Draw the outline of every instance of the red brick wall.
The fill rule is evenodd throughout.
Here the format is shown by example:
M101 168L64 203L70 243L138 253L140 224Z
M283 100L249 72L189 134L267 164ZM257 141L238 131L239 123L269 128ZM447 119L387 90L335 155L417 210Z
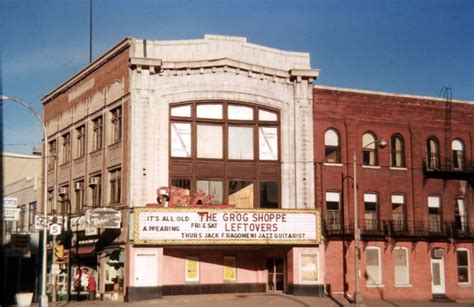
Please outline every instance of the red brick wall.
M363 218L364 209L363 200L364 192L376 192L378 196L379 220L391 220L391 193L404 193L406 201L406 220L428 220L427 196L433 194L441 196L442 200L441 208L443 221L454 221L454 197L464 194L470 222L474 222L473 197L472 188L468 183L455 180L425 179L422 170L425 153L426 139L430 136L435 136L439 139L441 161L443 165L447 154L449 160L451 153L451 141L456 138L464 140L466 160L473 161L474 104L452 102L451 125L451 134L445 135L446 103L441 100L357 92L333 89L315 88L313 92L314 111L314 144L316 207L321 209L325 217L325 192L333 190L342 192L345 224L353 220L353 185L351 179L341 180L345 176L353 176L353 153L356 152L358 160L357 176L358 182L358 213L359 219ZM368 245L382 246L384 266L391 269L383 273L384 285L383 290L363 287L364 296L375 298L410 299L431 299L431 274L429 249L425 242L412 247L408 242L395 246L409 245L410 271L412 287L407 289L393 287L393 263L390 248L385 248L386 242L368 242ZM362 155L362 135L369 131L390 143L391 136L395 133L402 134L405 144L405 159L406 169L402 170L390 168L390 146L379 150L379 170L360 167ZM447 294L459 297L474 296L474 292L458 286L455 254L453 252L455 244L440 243L446 252L445 260L446 282ZM341 165L335 166L324 165L324 133L329 128L336 128L340 135ZM327 268L342 267L343 257L342 242L329 242L326 246ZM343 290L343 275L340 270L327 269L326 283L331 285L331 291L338 292ZM347 277L350 287L349 294L353 293L354 276L353 271L353 249L352 244L347 255L348 266ZM472 244L467 244L470 250L471 270L474 263ZM361 270L365 267L362 260ZM474 276L471 271L471 283Z

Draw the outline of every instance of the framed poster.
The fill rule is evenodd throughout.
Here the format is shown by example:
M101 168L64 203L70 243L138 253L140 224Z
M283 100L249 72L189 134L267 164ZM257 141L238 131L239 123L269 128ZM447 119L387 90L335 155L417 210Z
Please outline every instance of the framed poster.
M235 282L237 279L236 257L230 256L225 256L224 259L223 276L224 274L224 282Z
M318 254L302 254L300 257L300 281L303 282L307 282L309 283L318 281Z
M185 266L186 271L185 274L185 281L188 282L199 282L200 278L199 269L199 258L197 257L186 257Z

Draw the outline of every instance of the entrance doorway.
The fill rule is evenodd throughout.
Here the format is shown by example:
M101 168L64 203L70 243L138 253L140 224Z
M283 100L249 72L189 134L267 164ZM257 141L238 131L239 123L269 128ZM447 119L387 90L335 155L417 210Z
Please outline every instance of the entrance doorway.
M273 292L278 291L283 292L285 287L284 260L283 258L269 258L265 260L268 274L267 279L267 291Z
M445 295L445 278L443 252L441 249L434 249L432 252L431 263L432 285L432 295Z

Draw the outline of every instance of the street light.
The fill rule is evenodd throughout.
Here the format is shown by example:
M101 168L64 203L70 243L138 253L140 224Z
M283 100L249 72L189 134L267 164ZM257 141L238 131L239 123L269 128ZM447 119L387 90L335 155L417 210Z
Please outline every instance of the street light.
M48 150L48 139L45 125L43 120L38 112L29 104L14 97L0 95L0 102L4 102L8 101L17 103L25 107L34 114L34 115L39 121L42 127L43 131L44 144L43 145L43 179L44 183L43 196L43 213L44 221L48 222L47 205L47 157L46 157ZM46 284L47 262L47 237L48 229L46 225L43 231L42 265L41 278L41 290L40 307L48 307L48 298L46 292Z
M353 153L353 167L354 199L354 249L355 265L354 263L355 271L355 284L354 301L356 306L364 306L363 298L360 292L359 279L359 261L360 247L359 249L360 241L360 230L358 226L358 209L357 176L357 155L355 150ZM363 150L374 144L380 148L384 149L387 145L387 142L382 138L378 139L365 145L362 149Z

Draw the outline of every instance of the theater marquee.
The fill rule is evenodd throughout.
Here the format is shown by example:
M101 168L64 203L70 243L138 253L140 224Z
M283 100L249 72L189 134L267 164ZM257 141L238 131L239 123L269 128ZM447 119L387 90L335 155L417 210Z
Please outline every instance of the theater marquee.
M320 216L318 210L287 210L205 209L151 208L135 208L134 227L134 244L154 244L163 245L186 244L190 245L199 244L209 245L218 244L320 244Z

